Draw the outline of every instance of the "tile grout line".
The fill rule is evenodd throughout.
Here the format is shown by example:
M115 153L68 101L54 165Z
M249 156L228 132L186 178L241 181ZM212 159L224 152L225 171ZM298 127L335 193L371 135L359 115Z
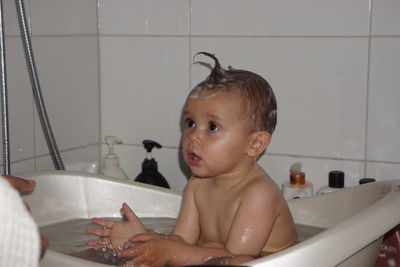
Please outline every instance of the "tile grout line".
M367 56L367 65L366 86L366 101L365 106L366 104L365 111L365 125L364 134L365 138L364 143L364 177L367 177L368 157L368 141L369 113L369 104L370 98L369 100L370 86L370 72L371 50L371 39L372 17L372 1L374 0L369 0L369 23L368 27L369 33L368 43Z
M99 122L98 129L98 154L97 156L98 166L102 166L102 160L101 162L102 154L102 101L102 94L101 63L101 53L100 48L101 50L100 41L100 0L96 0L97 4L96 8L97 14L97 63L98 85L98 110L99 114L98 121Z

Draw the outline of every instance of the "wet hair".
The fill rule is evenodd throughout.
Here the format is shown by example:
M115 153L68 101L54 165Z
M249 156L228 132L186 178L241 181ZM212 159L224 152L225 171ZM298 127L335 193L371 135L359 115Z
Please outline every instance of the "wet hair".
M257 74L246 70L234 69L229 65L228 70L223 69L220 64L218 59L212 54L205 52L200 52L195 55L202 54L213 59L215 63L215 65L210 74L206 79L193 88L189 96L192 96L201 92L202 91L217 92L233 92L237 93L244 108L245 108L248 126L251 132L266 131L272 134L275 129L277 121L277 104L275 96L271 87L267 81L264 78Z

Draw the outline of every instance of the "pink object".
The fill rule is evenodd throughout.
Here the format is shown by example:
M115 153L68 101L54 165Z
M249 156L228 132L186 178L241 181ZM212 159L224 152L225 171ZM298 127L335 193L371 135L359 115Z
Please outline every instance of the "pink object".
M400 266L400 225L398 225L387 233L385 235L381 245L375 265L375 267L395 267Z

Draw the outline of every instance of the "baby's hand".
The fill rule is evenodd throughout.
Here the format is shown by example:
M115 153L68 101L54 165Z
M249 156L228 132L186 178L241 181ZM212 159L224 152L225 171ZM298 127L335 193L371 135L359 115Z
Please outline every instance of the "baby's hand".
M173 262L171 262L171 258L173 258L171 251L175 251L175 254L180 251L180 247L181 243L169 240L167 236L160 235L153 232L150 232L146 234L137 235L131 238L130 241L138 245L128 248L117 253L118 257L125 258L133 258L121 266L125 267L140 266L158 267L171 266L177 266L177 264L173 264Z
M109 238L112 248L119 248L133 236L142 233L146 233L146 229L141 221L129 207L126 203L123 203L122 209L127 220L128 221L117 221L104 219L94 218L93 217L92 222L104 228L87 228L85 232L101 237L102 239L95 240L91 240L87 243L96 249L101 247L104 240L104 238Z

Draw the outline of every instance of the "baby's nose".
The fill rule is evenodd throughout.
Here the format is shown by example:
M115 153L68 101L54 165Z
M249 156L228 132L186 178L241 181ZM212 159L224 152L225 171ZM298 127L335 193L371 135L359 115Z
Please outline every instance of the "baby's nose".
M188 138L191 144L192 143L196 143L200 142L202 134L200 130L196 128L194 129L189 133Z

